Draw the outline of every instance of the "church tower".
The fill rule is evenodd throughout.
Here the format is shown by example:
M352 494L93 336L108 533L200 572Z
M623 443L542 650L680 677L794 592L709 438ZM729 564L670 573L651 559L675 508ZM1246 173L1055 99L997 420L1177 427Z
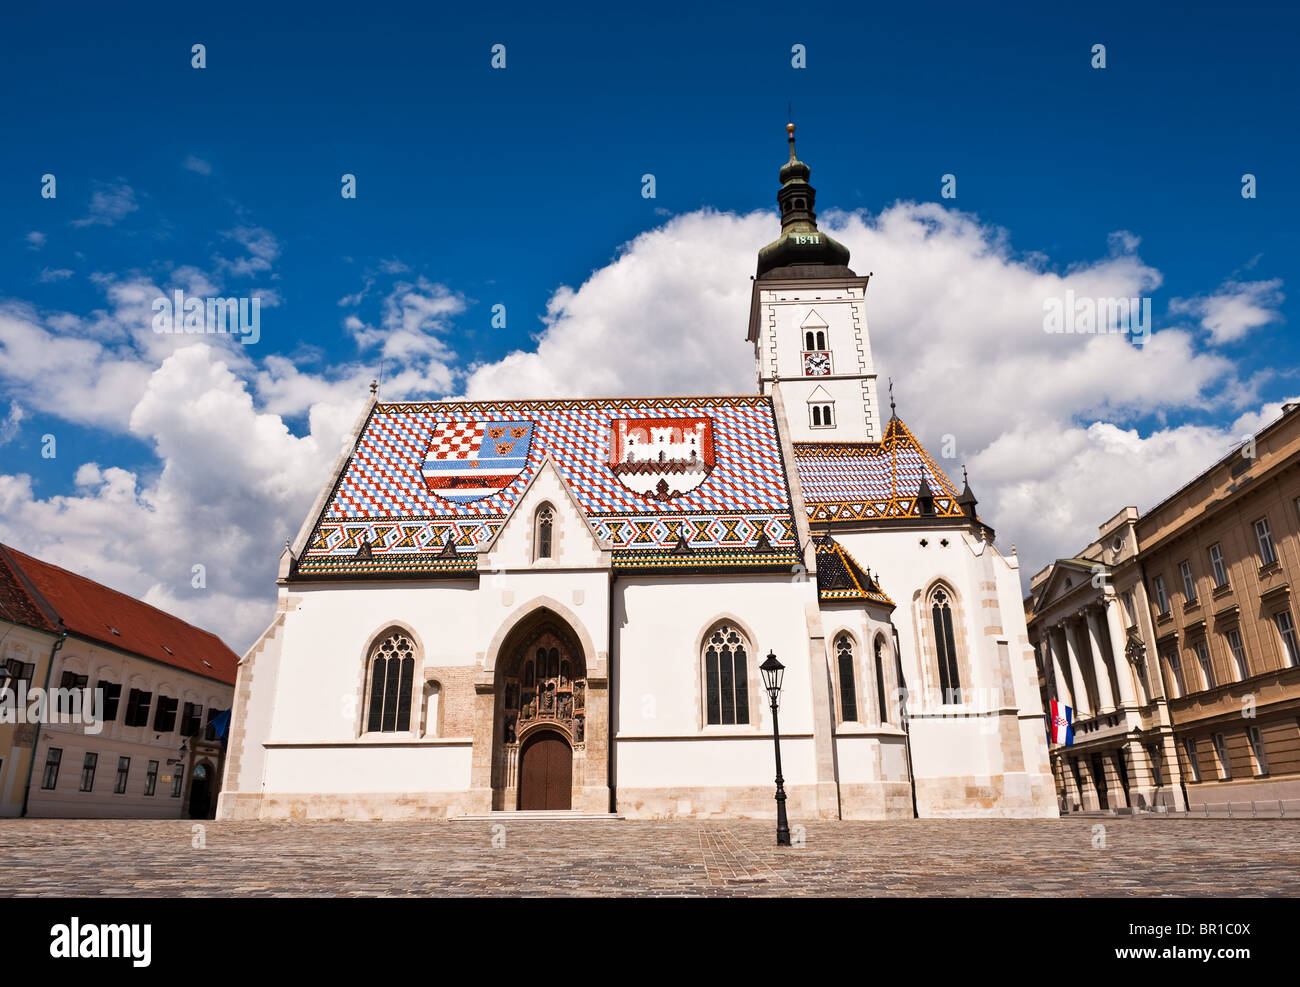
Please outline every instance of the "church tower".
M792 438L795 442L872 442L881 440L883 430L865 308L865 293L870 276L859 276L848 267L849 250L816 227L815 190L809 183L810 167L796 157L794 123L788 124L789 159L779 172L781 185L777 197L781 218L781 236L760 250L752 295L748 339L754 344L759 393L770 393L774 382L780 382Z

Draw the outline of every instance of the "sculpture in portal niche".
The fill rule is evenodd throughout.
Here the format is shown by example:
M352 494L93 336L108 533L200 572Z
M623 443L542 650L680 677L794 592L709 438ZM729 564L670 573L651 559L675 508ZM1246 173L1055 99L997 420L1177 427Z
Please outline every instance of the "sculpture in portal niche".
M507 718L505 727L505 743L510 744L515 743L517 738L516 731L516 717L512 716Z
M555 708L555 683L547 681L542 698L542 713L549 713Z
M559 719L566 720L572 716L573 711L572 696L566 693L561 693L559 700Z
M579 710L583 709L585 705L585 680L579 680L574 683L573 692L574 707Z
M585 718L580 715L575 718L574 725L574 729L575 743L583 743L585 739Z

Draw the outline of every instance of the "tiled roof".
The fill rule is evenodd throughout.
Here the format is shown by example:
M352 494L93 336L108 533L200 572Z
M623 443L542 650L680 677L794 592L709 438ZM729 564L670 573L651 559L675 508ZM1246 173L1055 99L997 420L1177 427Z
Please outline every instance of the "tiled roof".
M650 568L792 565L798 562L790 494L770 399L758 396L466 402L386 403L375 406L297 564L298 574L427 573L473 573L475 553L493 537L548 454L600 538L612 545L615 567ZM449 536L460 555L451 559L442 551ZM673 553L683 538L688 551Z
M861 601L878 603L892 608L895 604L876 582L845 549L827 533L816 537L816 556L819 597L824 601Z
M25 583L15 564L11 562L3 547L0 545L0 620L58 634L55 623L41 606L39 601Z
M19 569L46 605L55 612L68 632L211 679L230 684L235 682L238 656L216 636L149 605L91 580L6 546L0 546L0 573L9 564ZM40 629L58 632L48 622ZM0 574L0 587L5 578Z
M895 417L888 422L883 440L872 443L795 443L795 461L809 518L814 521L856 520L919 517L920 511L915 499L923 476L927 479L933 493L936 518L963 517L958 501L959 493L945 472L941 470L902 421Z

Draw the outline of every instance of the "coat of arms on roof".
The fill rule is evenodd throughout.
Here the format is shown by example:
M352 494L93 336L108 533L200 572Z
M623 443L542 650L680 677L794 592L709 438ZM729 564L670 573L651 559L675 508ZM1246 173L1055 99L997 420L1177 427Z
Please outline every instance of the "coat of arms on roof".
M527 462L533 431L532 421L489 421L455 420L440 423L434 431L422 465L422 474L427 490L438 497L458 503L467 503L497 494L520 475Z
M611 423L609 442L609 467L620 484L636 493L663 501L684 495L701 485L715 467L712 421L705 417L617 419Z

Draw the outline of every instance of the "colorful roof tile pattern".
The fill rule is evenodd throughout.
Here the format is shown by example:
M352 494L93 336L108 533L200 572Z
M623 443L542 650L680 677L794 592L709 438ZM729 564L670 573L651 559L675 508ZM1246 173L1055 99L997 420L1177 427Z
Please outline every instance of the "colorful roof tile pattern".
M475 402L386 403L376 405L298 563L299 574L473 573L475 553L493 538L546 457L550 456L599 536L613 547L615 567L642 568L797 565L796 526L770 398L759 396ZM449 537L458 555L443 552Z
M36 596L70 633L232 686L235 682L239 657L215 635L147 604L74 573L5 546L0 546L0 559L19 570ZM37 622L28 625L48 629Z
M817 581L820 599L824 601L851 602L872 602L893 608L895 604L876 582L845 549L827 533L816 538Z
M960 495L945 472L941 470L902 421L895 417L889 421L882 441L874 443L795 443L795 463L803 493L806 511L811 521L852 521L920 517L920 510L915 498L923 476L927 479L934 497L935 516L941 518L959 518L964 515L957 501Z

